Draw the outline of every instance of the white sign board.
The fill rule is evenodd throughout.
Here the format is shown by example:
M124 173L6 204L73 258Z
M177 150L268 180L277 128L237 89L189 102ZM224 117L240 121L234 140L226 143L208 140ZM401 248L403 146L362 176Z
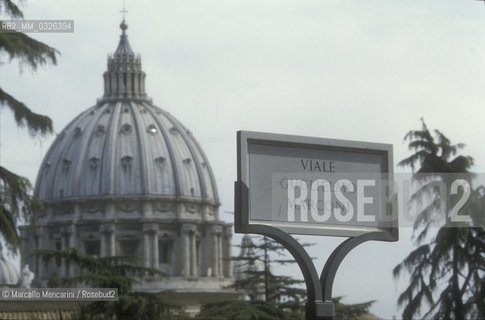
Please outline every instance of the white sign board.
M235 225L237 232L250 232L251 225L266 225L278 228L288 233L299 234L341 236L356 236L370 232L380 231L397 235L397 214L393 200L392 145L318 138L240 131L238 135L238 182Z

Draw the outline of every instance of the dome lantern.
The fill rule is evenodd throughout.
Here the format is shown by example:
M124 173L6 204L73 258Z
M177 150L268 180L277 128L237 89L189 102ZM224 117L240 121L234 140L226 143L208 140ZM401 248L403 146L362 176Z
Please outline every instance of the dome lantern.
M148 99L145 90L145 78L146 76L141 67L141 55L135 55L135 53L130 46L126 32L128 25L124 19L119 26L122 32L118 46L114 54L108 56L107 70L104 74L104 95L102 100L110 100L124 98L129 98Z

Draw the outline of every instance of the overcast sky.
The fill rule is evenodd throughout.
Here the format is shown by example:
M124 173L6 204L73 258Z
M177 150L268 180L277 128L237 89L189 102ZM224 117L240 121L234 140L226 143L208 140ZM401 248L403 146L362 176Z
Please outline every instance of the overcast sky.
M146 87L155 104L170 112L194 133L204 149L215 173L222 203L221 218L232 222L233 216L224 212L233 210L233 183L236 178L236 130L247 130L388 143L393 144L395 163L410 154L402 138L409 129L420 129L420 116L424 118L429 127L439 129L454 142L466 142L465 153L475 157L475 171L485 171L484 131L485 113L485 8L483 1L464 0L220 0L127 0L128 35L132 48L142 55L143 70L147 73ZM106 70L107 55L115 50L119 39L122 1L41 0L24 2L25 19L71 19L75 21L75 33L39 34L32 35L60 51L58 65L40 68L36 73L25 67L19 75L19 65L1 55L0 82L3 89L39 113L47 114L53 119L55 131L60 132L72 118L95 103L103 93L102 74ZM345 302L377 301L370 311L384 318L401 315L396 306L397 296L406 283L406 278L396 283L392 278L391 270L412 249L409 229L402 229L399 243L366 243L354 250L346 259L339 270L334 287L334 295L345 295ZM32 140L25 131L16 127L10 112L1 109L1 164L34 181L41 161L53 139ZM310 251L320 271L329 252L343 239L305 237L307 241L318 243ZM400 173L407 169L395 168Z

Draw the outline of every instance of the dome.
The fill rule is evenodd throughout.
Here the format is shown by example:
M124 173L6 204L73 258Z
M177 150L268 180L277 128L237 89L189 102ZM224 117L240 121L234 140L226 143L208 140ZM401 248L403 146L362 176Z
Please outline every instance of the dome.
M0 287L9 286L15 286L18 284L19 280L19 274L15 267L8 261L3 257L2 248L0 243Z
M38 174L35 190L36 197L45 202L102 198L154 198L187 199L218 204L218 198L215 180L207 158L191 132L180 123L173 115L152 104L151 99L146 96L144 85L145 75L141 68L141 58L135 54L128 42L125 32L127 25L122 23L122 35L117 49L113 55L108 57L108 69L104 74L104 95L96 104L79 115L60 132L44 158Z
M206 294L235 295L235 291L227 289L233 278L231 254L232 225L219 220L219 201L214 177L207 158L191 132L168 112L154 105L145 92L145 74L141 67L141 58L131 49L126 32L128 25L123 21L120 26L122 33L116 51L108 57L107 70L104 74L104 95L92 106L73 119L58 135L46 154L38 173L34 194L45 204L37 213L36 226L20 226L22 246L22 263L31 265L40 286L46 286L54 273L61 277L76 275L78 271L70 264L53 261L46 265L30 253L32 249L62 250L72 248L92 257L135 256L140 257L140 265L162 271L167 277L143 276L133 290L148 292L173 291L189 299Z

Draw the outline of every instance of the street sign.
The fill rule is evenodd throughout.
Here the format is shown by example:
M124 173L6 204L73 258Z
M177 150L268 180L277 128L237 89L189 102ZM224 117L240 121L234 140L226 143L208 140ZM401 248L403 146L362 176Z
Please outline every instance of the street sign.
M237 135L238 149L238 180L236 186L235 226L236 232L250 233L253 226L270 226L291 234L338 236L355 237L368 233L385 233L391 236L385 239L397 240L397 212L394 195L392 145L385 144L307 137L255 132L239 131Z

